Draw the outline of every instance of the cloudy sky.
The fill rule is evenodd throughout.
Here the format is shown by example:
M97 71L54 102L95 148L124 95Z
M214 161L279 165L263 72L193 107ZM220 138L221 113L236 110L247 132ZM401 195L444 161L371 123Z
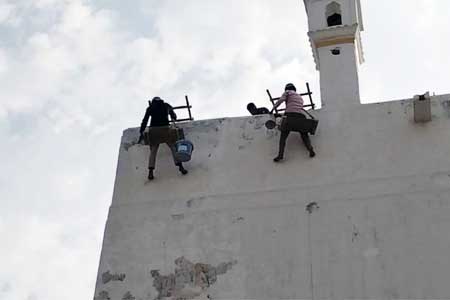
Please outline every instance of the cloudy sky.
M139 125L148 99L157 94L176 105L182 103L184 94L188 94L194 106L194 115L197 119L244 115L246 102L253 101L260 105L268 105L265 89L269 88L273 94L279 94L286 82L293 82L300 86L309 80L318 101L318 74L315 70L306 34L306 16L301 0L0 0L0 138L2 142L0 149L0 300L66 300L92 299L105 221L111 198L120 137L123 129ZM382 101L406 98L428 90L437 94L449 93L450 47L450 0L362 0L366 31L362 34L366 60L361 69L362 102Z

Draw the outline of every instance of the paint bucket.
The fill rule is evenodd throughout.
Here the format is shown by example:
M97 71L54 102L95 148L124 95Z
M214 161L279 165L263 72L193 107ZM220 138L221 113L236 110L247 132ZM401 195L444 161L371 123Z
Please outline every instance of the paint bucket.
M188 140L180 140L176 142L175 147L176 151L175 153L175 157L178 162L186 162L191 160L191 157L194 147L192 142Z

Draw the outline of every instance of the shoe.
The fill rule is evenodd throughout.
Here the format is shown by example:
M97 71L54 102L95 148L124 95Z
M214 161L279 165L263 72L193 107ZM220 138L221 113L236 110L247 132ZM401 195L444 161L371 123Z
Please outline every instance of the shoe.
M278 156L274 158L273 161L275 162L279 162L284 159L283 158L282 156Z
M150 169L149 172L148 176L148 180L153 180L154 178L153 170Z
M182 175L186 175L188 172L181 164L179 167L179 171L180 171Z
M310 150L309 153L310 158L312 158L316 156L316 152L315 154L314 150Z

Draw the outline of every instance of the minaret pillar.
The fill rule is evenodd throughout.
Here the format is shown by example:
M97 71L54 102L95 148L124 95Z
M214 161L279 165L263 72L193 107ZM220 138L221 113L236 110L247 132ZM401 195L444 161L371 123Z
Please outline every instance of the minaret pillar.
M359 0L304 0L308 18L309 30L308 34L310 41L316 65L316 69L320 72L320 83L322 106L325 109L329 109L333 110L344 109L351 105L356 105L360 103L358 67L364 62L360 32L364 29L363 27L361 9Z

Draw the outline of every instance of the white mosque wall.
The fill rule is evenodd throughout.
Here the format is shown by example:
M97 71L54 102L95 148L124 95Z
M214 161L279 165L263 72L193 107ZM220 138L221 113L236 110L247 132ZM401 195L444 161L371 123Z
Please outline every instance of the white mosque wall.
M302 299L433 299L450 298L450 141L450 95L432 97L432 121L424 124L414 123L412 100L350 106L345 110L320 110L313 112L320 120L318 132L311 138L317 154L313 159L309 158L297 133L290 133L283 163L275 164L271 159L277 155L279 132L263 127L269 116L259 116L197 121L181 125L186 135L195 145L192 161L186 164L189 174L184 176L178 173L165 146L160 147L154 181L146 181L149 147L135 144L139 134L137 128L125 130L122 138L113 199L106 226L95 294L95 299Z

